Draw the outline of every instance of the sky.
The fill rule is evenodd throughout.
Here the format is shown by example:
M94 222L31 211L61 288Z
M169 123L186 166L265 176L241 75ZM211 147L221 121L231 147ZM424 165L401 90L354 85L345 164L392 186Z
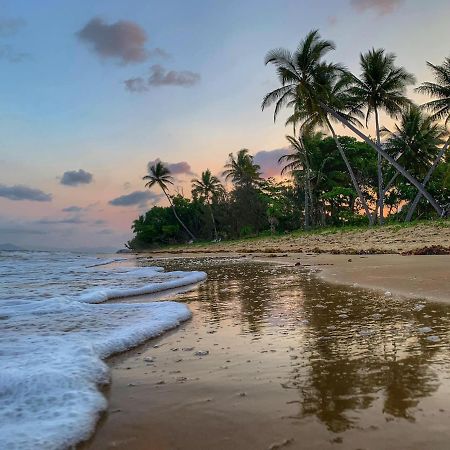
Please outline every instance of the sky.
M0 86L0 244L9 243L32 249L119 249L132 236L130 228L133 219L153 205L165 203L160 192L145 190L142 178L147 172L147 163L160 159L169 165L176 180L174 189L189 196L190 180L208 167L214 174L220 174L229 153L247 147L262 166L267 177L280 171L274 161L287 149L283 116L274 124L272 111L260 111L263 95L279 86L273 68L264 66L264 56L271 49L281 47L293 50L308 31L318 28L323 37L334 41L337 48L327 59L343 63L357 75L359 54L373 47L383 47L397 55L397 63L416 75L418 83L431 78L425 61L439 64L450 53L448 31L450 8L448 0L252 0L168 0L164 2L151 0L0 0L0 67L2 82ZM417 103L423 99L410 92Z

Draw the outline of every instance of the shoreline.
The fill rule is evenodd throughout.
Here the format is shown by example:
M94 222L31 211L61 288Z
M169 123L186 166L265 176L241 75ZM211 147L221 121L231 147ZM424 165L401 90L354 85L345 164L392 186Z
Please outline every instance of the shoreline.
M397 295L407 298L441 302L450 304L450 255L410 255L388 254L374 254L362 255L358 254L300 253L285 253L281 251L266 255L262 253L228 253L202 254L186 252L182 254L164 253L141 253L139 257L149 257L156 260L163 259L204 258L247 258L248 260L279 264L296 265L300 268L309 270L313 275L329 283L372 290L389 295Z
M112 371L112 381L106 390L109 401L108 411L97 424L97 431L91 439L78 448L85 449L123 448L164 450L185 449L275 449L294 448L301 442L292 425L296 420L299 403L296 392L276 379L292 378L289 368L299 356L288 356L296 344L289 340L283 324L278 324L273 338L251 337L255 330L247 337L236 329L237 321L228 319L224 323L204 321L205 305L194 292L188 301L194 316L178 328L126 352L114 356L106 360ZM285 269L305 280L311 277L313 286L323 283L327 292L342 291L336 284L375 299L367 305L373 309L378 301L390 308L411 307L418 302L398 300L397 294L408 297L407 282L389 295L379 295L376 291L384 293L396 282L394 266L400 278L404 270L413 270L419 285L440 265L448 275L450 256L414 256L384 255L360 256L299 254L268 256L262 255L222 254L215 257L239 257L239 262L229 263L237 269L240 263L264 262L275 271ZM354 430L348 435L321 429L317 423L307 420L301 433L311 444L310 448L333 448L345 438L344 448L366 444L366 432ZM386 427L387 434L377 438L398 448L402 445L402 433L409 433L419 442L421 438L420 432L414 432L396 419L394 432L391 425L379 423L372 431ZM183 265L182 259L198 258L197 254L172 255L168 254L150 258L157 264L172 263L176 260L179 265ZM446 295L450 288L447 276L438 296L429 298L449 304L450 300ZM275 325L283 315L277 312L266 318ZM287 297L298 295L298 288L287 286ZM266 410L276 414L277 427L265 415ZM281 286L270 288L271 296L278 297ZM383 274L391 274L382 285L375 283ZM233 332L246 344L237 346ZM204 356L195 354L197 350L211 352ZM209 262L217 259L204 254ZM446 448L437 442L433 448ZM439 311L447 305L435 305ZM363 292L375 288L373 294ZM358 286L354 287L354 279L358 279ZM419 292L417 298L424 298Z

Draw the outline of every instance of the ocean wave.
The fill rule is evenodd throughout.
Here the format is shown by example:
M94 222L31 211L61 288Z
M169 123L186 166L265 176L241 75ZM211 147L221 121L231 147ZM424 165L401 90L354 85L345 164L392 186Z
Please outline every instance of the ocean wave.
M22 294L16 298L0 299L0 426L0 448L27 450L36 448L57 449L70 447L89 437L93 430L100 414L108 405L98 386L109 382L109 370L103 360L112 354L129 349L176 326L191 316L191 312L185 304L174 302L132 303L99 303L114 298L146 294L188 285L204 280L207 274L201 272L174 272L164 273L161 268L142 267L111 270L111 279L120 279L123 285L119 287L90 288L77 294L44 298L29 300ZM104 274L94 272L91 276L91 284L94 285L97 274L104 283ZM68 274L63 273L64 284L68 284ZM72 273L74 279L85 272ZM79 267L87 267L82 260ZM71 266L73 271L73 261L67 261Z

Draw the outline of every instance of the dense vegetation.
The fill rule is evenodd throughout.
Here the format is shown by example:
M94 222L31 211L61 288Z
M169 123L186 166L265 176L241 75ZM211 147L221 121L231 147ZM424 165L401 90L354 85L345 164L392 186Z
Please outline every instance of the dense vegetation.
M322 39L316 30L306 36L294 53L281 49L270 51L265 62L275 66L281 87L265 95L262 105L263 109L275 104L274 120L285 107L291 112L285 126L292 127L292 135L286 136L291 151L280 158L282 181L262 178L259 167L245 148L230 156L221 176L232 183L232 189L227 191L219 179L207 169L192 184L191 198L169 194L169 185L174 184L169 170L160 161L150 168L145 178L148 189L158 185L169 201L170 207L155 206L135 221L132 226L135 236L128 244L133 249L184 242L197 239L214 241L263 234L283 233L300 228L365 224L369 226L396 221L409 221L414 218L436 218L448 216L450 196L450 161L447 154L450 140L447 128L450 122L450 58L446 58L441 66L428 63L435 81L423 83L416 90L430 96L430 101L418 107L406 95L406 88L415 82L414 76L395 64L395 56L382 49L374 49L360 55L361 73L356 77L342 65L324 61L324 56L334 48L334 43ZM336 135L334 123L343 124L359 138ZM395 126L389 130L381 124L380 112L396 120ZM374 140L363 131L374 120L375 134Z

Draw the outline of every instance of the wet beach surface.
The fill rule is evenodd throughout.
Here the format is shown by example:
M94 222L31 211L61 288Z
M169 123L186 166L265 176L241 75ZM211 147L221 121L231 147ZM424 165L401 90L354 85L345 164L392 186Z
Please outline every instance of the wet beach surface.
M167 293L165 297L188 303L193 313L192 319L173 331L108 361L112 369L112 383L106 390L110 408L100 421L95 436L81 448L100 449L118 448L159 450L172 449L386 449L448 449L450 439L450 367L449 336L450 306L443 304L413 300L325 283L307 272L305 268L252 261L248 258L233 259L219 258L173 259L163 260L140 258L141 265L162 265L168 270L206 270L208 280L187 292Z

